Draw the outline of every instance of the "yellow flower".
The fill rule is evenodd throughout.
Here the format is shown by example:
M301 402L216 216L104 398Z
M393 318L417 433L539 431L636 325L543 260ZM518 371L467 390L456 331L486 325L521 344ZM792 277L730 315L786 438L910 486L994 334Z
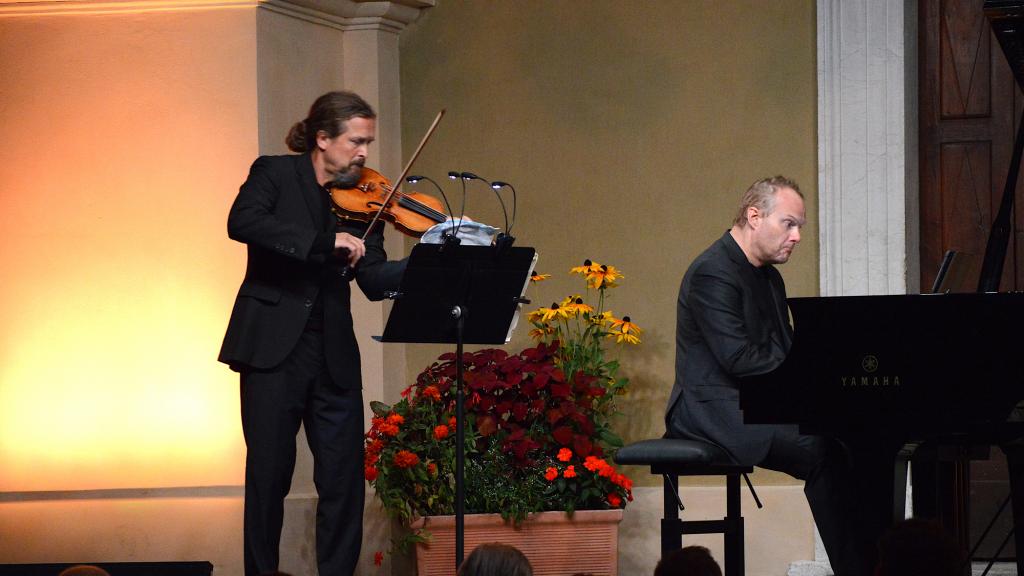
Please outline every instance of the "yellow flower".
M550 326L542 326L530 330L529 335L532 339L541 340L550 335L555 333L555 328Z
M571 268L570 273L581 274L585 276L589 275L595 267L599 267L601 265L597 265L590 260L586 259L583 264L584 265Z
M590 317L590 322L597 325L604 324L610 322L614 320L613 314L611 310L607 310L599 314L594 315Z
M528 313L527 318L531 322L536 324L542 322L541 318L545 315L546 308L539 308L539 309L532 311Z
M561 318L568 319L569 315L568 311L562 308L557 303L553 303L549 308L542 307L528 314L528 318L531 322L544 324L547 323L553 319Z
M601 265L586 276L588 285L593 288L599 289L607 287L614 287L616 281L624 276L613 266Z
M550 274L542 274L537 272L533 272L530 278L530 282L536 283L544 280L550 277Z
M579 295L573 295L563 300L560 304L560 309L565 310L567 315L573 316L585 313L588 314L593 313L594 309L590 306L584 303L583 298Z
M624 316L621 320L617 319L612 320L608 337L615 337L617 343L626 342L632 344L638 344L640 341L639 335L643 331L634 323L632 323L629 316Z
M600 289L615 286L615 282L624 276L614 266L602 265L587 259L582 266L572 268L570 272L584 275L590 288Z

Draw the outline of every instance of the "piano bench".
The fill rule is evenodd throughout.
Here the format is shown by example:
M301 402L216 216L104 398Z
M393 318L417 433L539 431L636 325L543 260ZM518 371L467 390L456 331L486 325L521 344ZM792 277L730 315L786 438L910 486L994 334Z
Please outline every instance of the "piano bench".
M650 466L652 474L662 475L664 479L664 516L661 522L661 554L663 559L669 552L682 547L682 535L687 534L723 534L725 555L723 568L724 576L742 576L744 572L744 531L741 510L740 476L745 480L759 508L762 506L747 476L752 470L752 466L736 465L724 450L715 445L695 440L662 438L645 440L628 445L618 450L615 456L616 463L621 464ZM726 516L720 520L682 520L679 512L685 509L678 492L678 480L679 476L726 476Z

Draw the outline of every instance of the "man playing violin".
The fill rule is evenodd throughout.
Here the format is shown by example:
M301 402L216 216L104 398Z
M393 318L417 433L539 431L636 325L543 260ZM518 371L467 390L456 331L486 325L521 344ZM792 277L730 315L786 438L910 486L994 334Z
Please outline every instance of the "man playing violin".
M353 575L360 554L364 492L362 472L364 427L360 359L350 311L350 283L340 272L349 266L362 292L372 300L381 300L386 291L397 289L405 263L388 261L383 245L382 222L361 241L368 223L347 220L341 225L330 209L329 188L350 188L359 181L369 145L375 139L375 112L360 96L350 92L330 92L315 100L306 119L293 125L285 142L296 155L258 157L231 207L228 219L228 236L247 245L247 270L237 295L219 358L240 373L242 426L247 448L245 480L244 559L247 576L277 571L285 497L289 490L296 457L295 438L302 423L314 461L314 481L318 494L315 537L320 576Z

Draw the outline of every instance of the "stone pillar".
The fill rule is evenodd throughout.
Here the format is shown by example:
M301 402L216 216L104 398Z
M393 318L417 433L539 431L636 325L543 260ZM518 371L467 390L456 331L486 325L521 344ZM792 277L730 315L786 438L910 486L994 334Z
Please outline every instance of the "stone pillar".
M915 13L912 2L892 2L885 0L818 0L819 214L821 235L820 254L820 292L822 296L900 294L917 290L916 256L916 68L907 64L906 48L914 55Z
M916 119L916 13L915 2L879 0L817 0L818 60L818 117L819 161L820 295L831 296L901 294L918 291ZM819 576L833 573L819 537L816 532L816 559L791 564L789 576Z

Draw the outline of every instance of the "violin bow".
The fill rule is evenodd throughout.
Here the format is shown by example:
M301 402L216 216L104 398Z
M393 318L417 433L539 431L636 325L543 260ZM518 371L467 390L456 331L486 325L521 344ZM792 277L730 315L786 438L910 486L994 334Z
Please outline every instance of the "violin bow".
M416 160L447 110L441 109L426 132L418 146L408 161L398 179L393 181L395 183L383 201L381 206L370 221L361 239L365 241L366 238L401 186L411 167Z

